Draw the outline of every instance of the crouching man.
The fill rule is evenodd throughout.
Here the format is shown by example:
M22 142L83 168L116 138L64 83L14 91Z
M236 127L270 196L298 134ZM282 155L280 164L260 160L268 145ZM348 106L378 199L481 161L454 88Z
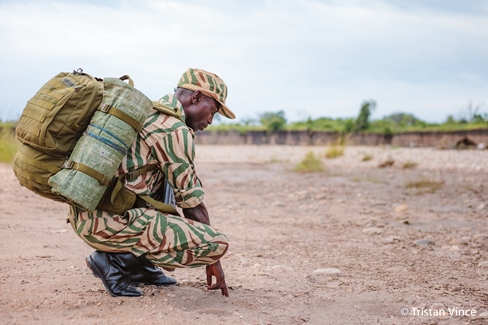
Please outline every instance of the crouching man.
M125 188L138 195L137 202L131 209L120 215L98 210L91 213L76 207L71 207L68 219L77 235L96 251L86 259L88 267L101 279L107 290L113 296L141 296L142 292L132 284L141 283L161 286L176 285L176 279L165 275L160 268L206 267L207 285L208 290L221 290L223 295L229 296L220 260L229 248L226 235L211 226L208 212L204 203L204 192L194 165L195 158L194 131L205 129L211 123L216 112L232 120L236 115L224 104L227 97L227 87L221 78L214 74L200 69L188 69L181 78L174 93L166 95L159 100L159 104L173 111L177 114L166 114L162 111L154 110L147 118L143 128L118 169L117 175L132 175L125 181ZM153 201L161 201L161 194L168 183L171 187L174 195L175 204L182 209L184 216L162 212L154 207ZM212 285L214 276L217 282Z

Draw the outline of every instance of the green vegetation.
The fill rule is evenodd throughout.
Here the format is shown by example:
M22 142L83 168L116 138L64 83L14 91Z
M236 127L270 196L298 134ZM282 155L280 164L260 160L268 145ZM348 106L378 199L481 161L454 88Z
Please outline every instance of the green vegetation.
M325 155L326 158L331 159L337 158L341 156L343 156L345 148L344 146L340 145L332 145L327 148Z
M369 161L373 159L373 155L369 154L363 154L363 156L361 160L362 161L364 162Z
M354 130L356 132L365 131L369 129L370 125L369 119L376 106L376 102L374 101L366 101L362 103L359 114L355 122L353 131Z
M294 171L299 172L305 173L312 172L320 172L324 171L324 167L322 162L320 158L317 156L311 151L309 151L303 160L295 166Z
M268 112L261 115L260 120L261 123L266 129L269 133L273 133L274 132L283 130L287 122L286 120L284 111L280 111L275 113L271 112Z
M14 128L14 123L0 123L0 162L11 163L19 147L19 143L16 139L13 132Z
M402 168L405 169L410 169L414 168L418 166L418 163L417 162L407 161L402 164Z
M434 193L444 185L444 181L438 181L427 179L418 179L420 180L408 182L405 186L407 188L415 188L419 194L422 193Z
M424 131L428 132L439 131L450 131L479 129L488 128L488 113L484 113L480 112L481 105L474 108L470 103L465 111L457 118L451 115L446 118L445 122L441 123L429 123L421 120L411 114L401 112L388 115L380 119L371 120L371 115L377 105L373 99L369 101L364 101L361 105L357 117L343 118L339 118L335 119L327 117L322 117L315 119L309 118L304 121L292 122L288 124L284 111L272 112L267 112L262 114L256 119L249 118L245 119L241 123L221 124L209 126L209 130L225 131L232 130L236 130L242 134L253 130L266 131L269 133L286 130L289 131L325 131L338 133L344 136L351 133L362 132L382 134L387 136L402 132L415 132Z
M327 149L325 153L325 157L329 159L332 159L340 157L344 155L345 147L345 143L346 141L344 137L342 137L338 139L333 143L327 147Z

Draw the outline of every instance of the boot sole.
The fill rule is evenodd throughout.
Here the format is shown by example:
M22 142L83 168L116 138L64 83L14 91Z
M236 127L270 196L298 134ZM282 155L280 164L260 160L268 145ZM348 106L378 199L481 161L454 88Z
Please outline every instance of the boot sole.
M169 287L178 286L178 283L170 284L159 284L144 282L130 282L130 284L134 286L139 287L143 285L153 285L159 287Z

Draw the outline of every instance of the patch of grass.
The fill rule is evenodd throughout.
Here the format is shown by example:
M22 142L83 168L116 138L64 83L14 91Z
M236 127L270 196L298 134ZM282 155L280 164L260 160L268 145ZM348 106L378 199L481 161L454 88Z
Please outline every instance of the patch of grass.
M407 161L402 164L402 168L405 169L410 169L414 168L418 166L418 163L417 162Z
M388 183L384 180L378 178L367 176L365 177L358 177L352 178L352 181L357 182L363 182L363 181L372 183L377 184L386 184Z
M20 144L13 134L9 128L5 128L0 131L0 162L7 163L11 163L16 153L20 146Z
M340 157L344 155L345 147L346 147L347 139L346 137L341 137L337 139L333 142L333 143L329 145L325 153L325 157L329 159L334 159Z
M312 151L309 151L303 160L296 165L293 170L297 172L301 172L305 173L310 172L320 172L324 171L324 167L320 157L316 156Z
M284 161L273 155L273 156L270 157L269 162L272 163L280 163Z
M438 181L426 179L418 179L420 180L408 182L405 186L407 188L413 188L417 189L419 193L434 193L444 185L445 181Z
M384 168L394 166L392 165L396 162L393 159L389 158L388 159L382 162L377 166L380 168Z
M345 147L340 145L332 145L330 146L329 146L325 154L325 157L329 159L332 159L337 158L344 155L344 153Z
M373 155L369 154L364 154L361 160L361 161L365 162L369 161L373 159Z

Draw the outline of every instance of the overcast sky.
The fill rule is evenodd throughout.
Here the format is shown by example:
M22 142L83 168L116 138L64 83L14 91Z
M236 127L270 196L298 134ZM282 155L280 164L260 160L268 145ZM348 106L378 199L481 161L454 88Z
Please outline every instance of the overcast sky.
M137 88L154 100L172 91L181 75L189 67L200 68L214 72L224 79L229 88L228 106L235 112L239 120L259 117L260 113L284 110L289 121L304 120L309 117L356 117L362 101L373 99L378 103L372 118L379 118L395 112L407 112L429 122L443 122L450 113L456 117L466 111L470 102L488 113L488 0L280 0L245 0L240 1L218 0L165 1L161 0L115 1L90 0L68 1L0 0L0 120L17 119L29 98L48 80L59 72L82 68L86 72L99 77L118 77L128 73L134 80Z

